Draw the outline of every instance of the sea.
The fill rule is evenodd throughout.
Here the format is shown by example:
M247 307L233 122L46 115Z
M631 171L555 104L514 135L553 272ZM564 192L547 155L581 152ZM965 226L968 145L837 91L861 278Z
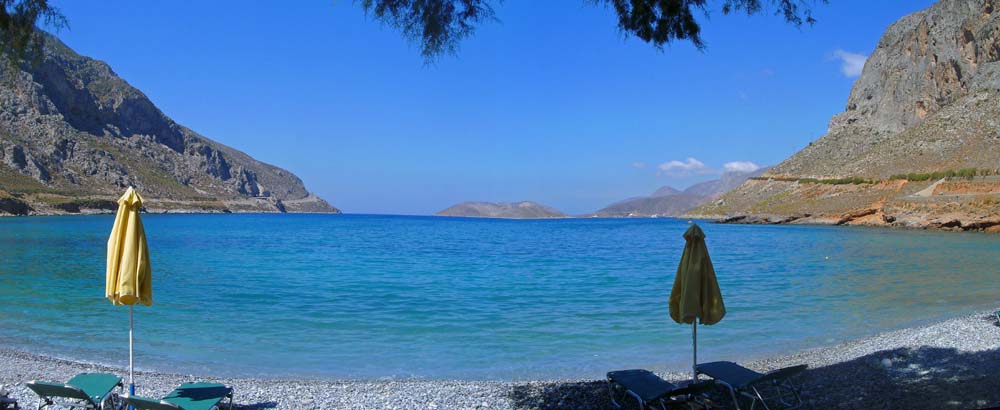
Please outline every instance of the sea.
M702 226L728 312L720 323L697 328L699 361L740 361L834 344L874 334L1000 307L1000 235L992 234L818 226L727 225L676 219L591 219L507 220L416 216L268 214L212 215L150 215L143 216L153 267L154 305L134 307L136 368L197 375L279 378L366 379L404 378L486 380L601 378L609 370L633 368L686 372L691 367L692 327L671 321L667 302L684 244L683 234L693 222ZM113 215L0 218L0 347L82 361L124 366L128 363L129 307L113 306L104 296L106 248Z

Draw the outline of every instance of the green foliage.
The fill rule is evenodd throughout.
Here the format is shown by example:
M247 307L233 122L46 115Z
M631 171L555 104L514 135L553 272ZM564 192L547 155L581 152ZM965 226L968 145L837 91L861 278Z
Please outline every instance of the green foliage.
M1000 170L994 169L963 168L958 170L948 170L929 173L918 173L896 174L889 177L888 180L904 180L916 182L935 180L943 178L960 178L971 179L978 176L1000 175ZM868 179L860 177L828 178L823 179L811 178L779 177L752 177L748 179L765 181L770 180L789 182L796 182L804 184L830 184L835 185L856 184L874 184L882 181L874 179Z
M897 174L890 176L891 180L924 181L935 180L943 178L960 178L971 179L976 176L981 176L998 175L998 170L970 168L963 168L965 169L940 171L929 173L917 173Z
M0 0L0 49L9 61L22 59L29 54L33 54L35 60L39 61L41 57L40 51L44 43L44 37L38 34L36 24L40 21L49 27L56 29L68 27L67 19L60 13L58 9L48 4L48 0Z
M15 196L21 193L44 193L53 192L55 189L49 187L28 176L19 173L10 167L4 166L0 166L0 190L4 190Z
M423 57L429 61L442 54L455 52L461 40L472 35L476 26L485 21L496 21L493 4L499 4L503 0L355 0L368 14L383 23L401 31L404 38L419 43ZM611 6L617 15L619 31L627 35L633 35L659 49L676 40L687 40L701 50L706 46L701 37L701 29L697 16L708 18L707 0L585 0L594 5ZM808 4L825 3L829 0L723 0L721 10L723 14L739 12L751 15L763 13L769 4L774 7L774 14L782 16L787 22L797 27L815 22ZM556 20L552 25L560 24Z
M822 179L812 178L776 177L752 177L749 179L758 180L772 180L788 182L796 182L802 184L829 184L833 185L860 184L873 184L880 181L858 177L834 178L826 178Z
M872 180L859 177L850 177L846 178L829 179L821 180L820 179L819 183L832 184L836 185L853 184L873 184L877 182L877 181Z
M355 0L369 16L400 31L403 37L420 45L421 53L428 62L445 53L454 53L461 41L473 34L476 27L485 21L496 21L493 4L499 4L504 0ZM635 36L659 49L676 40L688 40L699 49L705 49L698 17L709 18L708 0L584 0L589 3L613 8L618 18L617 26L623 34ZM39 20L46 26L57 30L68 26L67 20L56 7L51 6L48 0L0 0L0 48L8 58L18 60L31 53L38 60L45 38L37 33ZM810 4L825 3L829 0L723 0L721 6L722 14L741 13L752 15L762 13L771 5L775 14L783 17L785 21L797 27L816 22L811 13Z
M107 152L133 176L137 178L144 185L157 187L161 194L176 198L182 198L188 200L204 200L208 198L199 194L192 188L183 184L170 174L161 168L145 160L142 156L116 146L95 140L92 146Z
M55 208L72 213L79 213L83 209L106 210L113 210L117 209L118 205L116 201L109 199L75 198L62 198L58 199L54 199L50 201Z
M618 16L618 27L623 32L637 37L659 49L675 40L688 40L699 49L705 49L705 44L701 38L700 26L695 16L700 14L707 18L709 13L706 7L707 0L588 0L595 4L610 4ZM805 2L800 0L725 0L722 4L722 14L742 12L748 15L760 14L764 9L765 4L773 4L776 8L775 13L783 16L786 21L798 27L805 23L812 25L815 21ZM818 0L826 4L828 0Z
M459 42L472 34L476 25L486 20L495 20L493 8L488 0L360 0L361 6L367 14L371 15L381 22L401 31L404 38L413 41L420 41L422 55L428 60L445 52L454 53Z

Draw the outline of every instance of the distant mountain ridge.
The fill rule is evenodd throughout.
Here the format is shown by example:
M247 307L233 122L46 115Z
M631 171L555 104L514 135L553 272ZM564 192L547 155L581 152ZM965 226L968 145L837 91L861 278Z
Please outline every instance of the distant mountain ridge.
M523 202L502 203L480 202L465 202L455 205L434 214L438 216L478 217L489 218L525 219L564 218L570 216L562 212L553 208L530 201L521 201Z
M710 201L741 184L748 178L758 176L770 168L762 168L752 172L727 171L718 179L707 181L692 185L683 191L667 186L661 187L648 196L632 198L614 203L589 215L591 217L655 217L678 216L682 215L686 212Z
M325 201L307 191L301 180L289 171L256 160L244 153L209 139L175 122L164 114L141 92L116 75L106 63L79 55L53 36L45 35L45 46L39 63L0 64L0 214L48 214L108 211L115 208L115 201L127 185L136 187L146 200L145 206L149 211L181 212L340 212Z
M682 193L683 192L669 186L664 186L659 188L651 194L650 193L649 197L661 197L675 195Z

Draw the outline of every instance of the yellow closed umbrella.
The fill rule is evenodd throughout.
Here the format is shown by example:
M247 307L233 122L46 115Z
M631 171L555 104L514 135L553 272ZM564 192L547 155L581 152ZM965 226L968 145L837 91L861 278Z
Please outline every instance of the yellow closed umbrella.
M130 314L129 343L129 370L130 394L135 394L133 373L134 369L133 342L133 307L137 302L147 306L152 306L152 277L147 243L140 215L140 211L143 201L141 196L130 186L118 201L119 205L114 224L108 241L106 279L106 297L115 305L128 305Z
M692 323L693 351L693 380L697 381L697 327L698 321L706 325L712 325L718 322L725 316L726 312L721 293L710 257L705 242L705 236L698 224L694 224L683 234L686 243L677 272L669 300L669 308L671 317L675 322L683 324Z

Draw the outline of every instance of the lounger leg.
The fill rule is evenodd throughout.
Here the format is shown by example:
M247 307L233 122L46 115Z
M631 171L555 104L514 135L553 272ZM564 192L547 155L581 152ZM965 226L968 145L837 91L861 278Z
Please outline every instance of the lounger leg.
M775 383L776 388L778 389L779 399L788 409L800 409L806 407L803 399L802 399L799 387L794 384L791 380L787 379L780 383ZM791 395L792 402L786 401L786 396L783 391L783 389L787 389Z
M638 395L632 392L627 390L626 392L631 395L637 400L639 405L639 409L642 410L646 409L647 405L647 403Z
M112 393L112 410L122 410L125 408L123 400L121 398L122 394L124 394L124 381L120 381L116 387L118 388L118 393Z
M756 387L751 386L751 388L754 394L754 404L759 401L764 408L766 410L770 410L759 391ZM752 407L753 409L753 404Z
M615 383L608 379L609 397L611 402L616 409L621 410L622 406L617 401L614 394L615 390ZM624 399L627 396L631 396L637 400L640 410L646 409L648 405L640 396L629 390L625 388L625 393L623 396Z
M721 384L728 389L734 404L736 410L741 410L741 408L738 397L734 388L730 385L720 380L716 380L716 384L717 383Z
M621 405L615 400L614 393L614 383L610 380L612 379L607 379L609 395L610 400L613 406L617 409L621 410Z

